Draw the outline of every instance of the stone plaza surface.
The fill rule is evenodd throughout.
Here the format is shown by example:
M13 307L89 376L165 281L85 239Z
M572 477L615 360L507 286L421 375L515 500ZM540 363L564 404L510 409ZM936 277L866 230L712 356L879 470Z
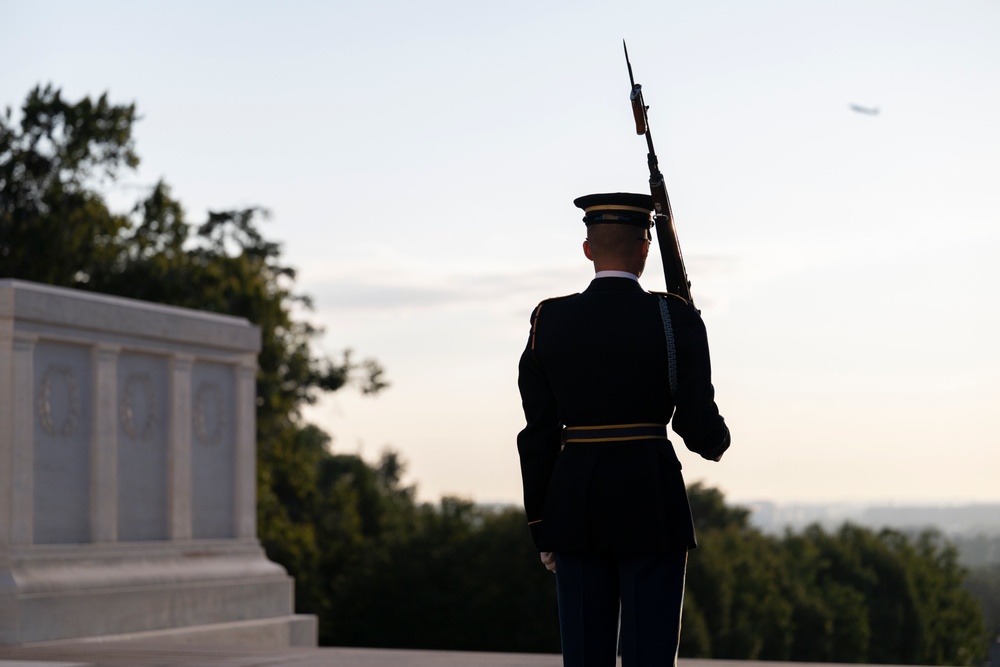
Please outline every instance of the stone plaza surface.
M38 647L0 648L0 667L303 667L561 667L560 655L392 649L332 648L243 649L232 647L188 646L122 643L118 644L84 644L55 647ZM679 667L735 667L741 664L756 667L819 667L825 663L753 662L681 658L678 662Z
M189 646L115 643L117 644L70 645L57 647L24 647L8 649L0 648L0 667L127 667L188 667L196 665L207 667L431 667L558 667L562 663L559 655L540 655L385 649L332 648L243 649L233 647Z
M274 649L133 643L97 643L45 647L41 646L8 648L0 648L0 667L237 667L502 667L558 667L562 663L559 655L540 655L389 649L329 648L292 648Z

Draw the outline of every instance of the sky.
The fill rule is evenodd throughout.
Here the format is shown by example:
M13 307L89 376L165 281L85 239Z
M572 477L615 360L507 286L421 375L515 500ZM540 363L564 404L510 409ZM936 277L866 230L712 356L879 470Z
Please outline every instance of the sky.
M709 330L717 401L733 433L733 446L720 463L702 461L674 437L687 479L721 489L729 501L943 503L1000 501L1000 175L1000 4L991 1L857 0L474 2L452 0L340 2L73 2L0 0L0 107L18 108L32 86L52 82L71 100L108 93L112 102L137 104L136 149L143 163L108 192L112 202L133 200L163 177L196 224L211 211L259 204L272 212L263 234L282 244L284 261L298 270L297 288L316 305L305 317L325 328L317 352L377 358L393 386L374 398L340 390L306 410L306 417L332 434L332 451L375 459L388 448L400 452L421 499L457 496L487 503L521 502L515 438L523 423L515 372L533 306L544 298L585 290L593 271L579 248L586 231L572 199L591 192L647 191L646 142L634 133L622 39L627 40L634 73L642 87L695 299ZM641 283L650 291L664 288L655 248ZM857 113L851 104L879 109L878 115Z

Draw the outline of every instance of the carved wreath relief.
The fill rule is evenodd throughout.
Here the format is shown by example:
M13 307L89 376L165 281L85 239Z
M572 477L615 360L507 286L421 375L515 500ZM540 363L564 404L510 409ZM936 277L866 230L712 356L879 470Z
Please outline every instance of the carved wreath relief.
M42 376L37 399L37 413L42 430L49 435L69 437L76 431L80 418L80 396L75 369L68 365L49 365ZM124 433L133 440L146 440L151 437L157 425L155 385L148 373L131 373L124 382L120 405L121 423ZM196 439L205 444L218 444L222 441L225 428L225 403L221 387L215 382L201 382L196 393L194 405L194 424Z
M47 434L67 437L73 434L79 421L80 413L80 399L74 369L67 365L49 365L42 376L37 403L37 410L41 427Z

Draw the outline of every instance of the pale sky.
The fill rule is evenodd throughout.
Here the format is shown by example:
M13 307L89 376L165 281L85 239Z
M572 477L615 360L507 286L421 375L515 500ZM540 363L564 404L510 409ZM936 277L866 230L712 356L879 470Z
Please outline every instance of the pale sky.
M687 479L718 487L732 500L944 502L1000 500L1000 184L1000 4L994 1L848 0L581 2L191 2L0 2L0 105L18 108L31 86L52 81L71 100L108 91L113 102L137 102L142 119L135 130L141 170L122 181L117 197L130 199L163 176L196 224L212 209L262 204L274 214L262 231L283 245L286 262L299 269L298 289L316 300L311 319L327 328L318 348L333 353L347 347L383 363L393 387L374 399L340 391L309 410L307 416L334 436L334 450L375 459L386 446L401 452L423 499L457 495L483 502L521 502L515 435L523 425L515 368L526 338L530 311L541 298L585 290L593 271L579 249L585 230L573 198L596 191L647 191L645 142L634 133L621 42L625 38L646 103L697 303L709 329L718 402L733 432L733 447L720 464L703 462L676 441ZM658 256L652 256L643 286L662 290ZM880 108L877 116L854 113L851 104Z

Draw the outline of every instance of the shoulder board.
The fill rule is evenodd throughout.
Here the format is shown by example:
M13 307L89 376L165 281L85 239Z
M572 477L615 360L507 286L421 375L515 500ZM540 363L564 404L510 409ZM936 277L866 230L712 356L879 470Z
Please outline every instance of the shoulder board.
M671 297L679 300L686 305L689 305L689 303L686 299L679 295L673 293L665 292L658 292L652 291L651 294L662 297Z

